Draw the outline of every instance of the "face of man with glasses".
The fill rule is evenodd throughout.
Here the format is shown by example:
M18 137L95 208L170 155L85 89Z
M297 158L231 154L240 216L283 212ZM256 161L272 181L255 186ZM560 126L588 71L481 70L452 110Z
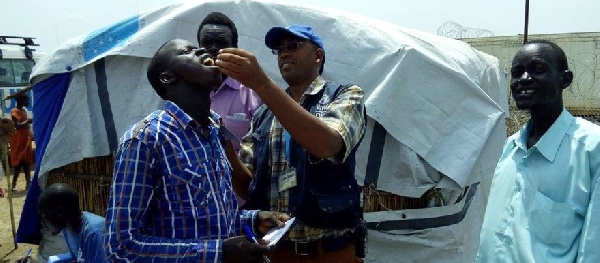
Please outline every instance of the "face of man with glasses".
M312 81L318 74L324 52L310 41L302 39L290 37L283 37L276 49L272 49L272 53L278 57L278 65L283 78L289 85L293 85L294 83Z
M282 53L287 51L292 52L294 52L302 46L305 45L311 45L311 43L309 42L305 42L301 40L293 40L285 44L279 45L276 49L272 49L271 51L273 55L278 55Z

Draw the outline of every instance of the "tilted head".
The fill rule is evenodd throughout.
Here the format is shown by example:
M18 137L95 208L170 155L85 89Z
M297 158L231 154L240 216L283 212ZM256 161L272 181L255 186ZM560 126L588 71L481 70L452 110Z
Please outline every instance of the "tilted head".
M573 73L569 70L566 56L563 50L559 46L552 42L545 40L535 40L527 43L521 47L514 57L511 68L511 74L510 87L512 95L518 108L524 110L562 110L562 91L570 85L573 79Z
M41 194L38 200L38 211L42 219L42 223L48 228L53 235L59 234L71 222L78 220L80 220L81 212L79 205L79 198L76 190L71 187L67 184L61 183L55 183L46 188Z
M206 48L213 58L215 59L220 49L233 47L238 48L238 33L234 22L229 17L222 13L218 12L212 12L206 16L200 24L197 33L197 40L200 46L201 47Z
M310 26L295 24L287 27L274 27L269 30L265 36L265 42L266 46L272 49L273 53L278 56L278 65L283 78L289 84L299 78L313 78L322 73L325 61L325 54L323 42L319 36L314 32Z
M174 101L177 105L177 100L192 95L192 97L199 92L205 92L217 89L221 82L221 75L218 67L214 66L214 62L205 48L198 48L189 41L181 39L174 39L162 45L152 58L147 70L147 77L150 83L157 93L162 99Z

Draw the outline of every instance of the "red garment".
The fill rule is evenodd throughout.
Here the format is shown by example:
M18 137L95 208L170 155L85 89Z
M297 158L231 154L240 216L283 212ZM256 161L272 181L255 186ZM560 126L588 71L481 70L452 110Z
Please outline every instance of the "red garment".
M11 137L9 141L10 147L10 162L12 166L17 166L22 160L29 164L33 164L33 159L32 140L30 130L30 125L28 124L20 129L16 129L16 131ZM28 119L26 111L23 109L13 108L11 111L11 117L15 119L19 122L23 122Z

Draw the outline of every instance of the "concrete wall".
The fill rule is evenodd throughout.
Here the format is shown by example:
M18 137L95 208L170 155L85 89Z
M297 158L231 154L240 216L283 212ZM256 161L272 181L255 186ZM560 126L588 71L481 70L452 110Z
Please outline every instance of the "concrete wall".
M574 79L573 83L564 93L565 106L579 115L600 115L600 32L593 32L591 33L574 33L530 35L527 39L546 39L554 42L561 46L567 55L570 69L574 72ZM523 35L517 36L490 37L480 38L461 39L477 49L497 57L501 61L507 77L507 85L510 80L510 68L512 59L523 43ZM513 105L512 99L509 99L510 104Z

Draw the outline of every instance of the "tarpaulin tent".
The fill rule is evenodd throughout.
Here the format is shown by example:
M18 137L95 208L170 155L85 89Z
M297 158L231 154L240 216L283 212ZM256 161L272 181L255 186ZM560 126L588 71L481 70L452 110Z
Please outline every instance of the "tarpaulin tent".
M54 169L83 159L109 155L115 150L119 137L129 126L159 107L162 103L147 81L145 71L150 58L162 43L174 38L185 38L195 43L197 27L204 16L213 11L224 12L235 22L239 33L239 46L254 53L267 73L285 87L276 66L276 59L264 44L264 35L270 27L299 23L311 25L324 41L327 59L323 76L341 83L356 83L365 90L369 129L358 156L358 176L362 183L365 179L365 169L372 146L373 129L375 122L385 130L385 139L404 146L445 177L441 180L459 187L473 185L491 176L504 139L504 113L508 110L504 77L496 59L474 49L463 42L409 29L374 19L342 11L261 1L209 1L205 2L175 4L138 15L92 33L69 40L39 62L33 70L33 90L36 101L33 111L36 117L34 127L38 161L34 178L35 183L28 193L17 236L17 242L35 243L40 240L36 209L37 198L49 172ZM409 188L394 183L393 168L380 161L376 177L382 190L401 195ZM386 159L386 149L378 149L380 160ZM422 246L435 247L435 243ZM428 185L435 187L436 181Z

